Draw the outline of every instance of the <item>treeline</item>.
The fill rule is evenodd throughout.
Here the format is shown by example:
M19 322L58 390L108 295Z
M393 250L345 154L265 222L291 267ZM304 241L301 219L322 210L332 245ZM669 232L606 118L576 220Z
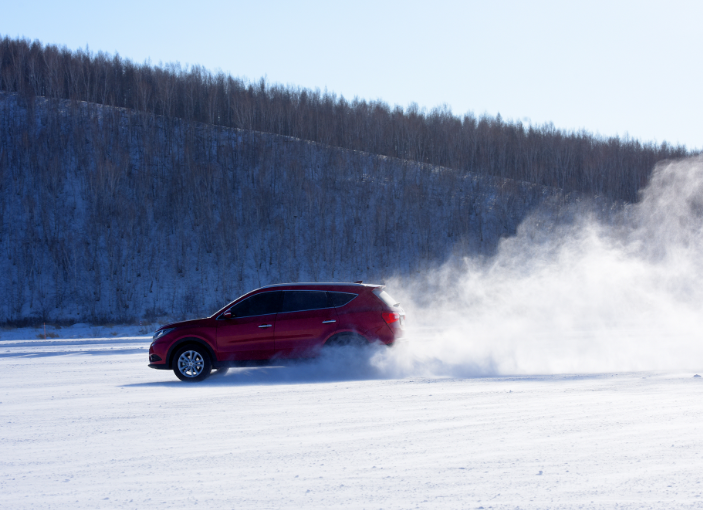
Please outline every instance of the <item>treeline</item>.
M455 255L491 255L502 237L513 235L521 221L539 205L554 219L564 212L563 201L575 202L576 196L565 197L560 190L373 155L255 131L238 130L88 103L36 98L30 107L19 95L0 92L0 289L0 323L132 321L203 316L252 288L283 281L383 281L389 277L414 274L438 266Z
M346 100L331 93L266 83L263 79L255 84L223 73L214 74L199 66L184 68L177 64L158 66L136 63L100 52L94 53L6 37L0 40L0 90L20 94L30 105L36 96L102 104L191 121L284 135L334 146L452 168L460 171L491 175L634 202L638 191L646 184L656 161L690 155L684 147L600 137L584 132L566 132L549 125L533 127L484 116L477 118L471 114L458 117L445 107L426 112L413 105L406 109L390 106L382 101Z

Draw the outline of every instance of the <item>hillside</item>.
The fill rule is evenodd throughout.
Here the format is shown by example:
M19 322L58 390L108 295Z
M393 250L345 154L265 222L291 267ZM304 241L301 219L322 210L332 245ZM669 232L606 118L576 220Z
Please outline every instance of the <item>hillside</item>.
M348 150L272 134L223 127L82 102L37 97L29 101L18 94L0 94L0 211L3 229L0 241L0 323L19 323L46 320L55 322L128 321L144 318L196 316L210 313L223 303L254 287L281 281L375 280L412 273L443 263L451 255L487 255L493 253L501 237L514 234L518 224L539 204L556 215L567 198L557 189Z
M252 82L195 66L138 64L115 55L78 50L5 37L0 39L0 91L19 94L30 103L36 97L72 100L125 108L146 113L215 125L272 133L354 150L455 169L462 174L492 175L635 203L639 191L647 185L653 168L658 161L691 155L686 148L616 137L606 138L582 131L575 132L557 129L553 125L529 126L483 115L477 118L471 111L458 117L446 107L424 110L413 104L406 108L355 98L351 101L332 93L267 83L264 79Z

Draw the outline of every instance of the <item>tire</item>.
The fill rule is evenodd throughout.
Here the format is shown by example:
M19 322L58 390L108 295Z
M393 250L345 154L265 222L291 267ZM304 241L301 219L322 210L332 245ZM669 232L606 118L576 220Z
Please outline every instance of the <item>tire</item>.
M229 369L229 367L220 367L222 368L216 368L215 370L215 374L213 375L224 375L228 373Z
M211 360L208 352L202 345L192 344L181 348L177 351L173 359L173 369L175 374L181 381L188 382L198 382L205 379L210 375L212 368Z
M325 347L359 347L363 346L368 345L369 342L362 336L358 334L352 333L343 333L335 336L331 338L325 343Z

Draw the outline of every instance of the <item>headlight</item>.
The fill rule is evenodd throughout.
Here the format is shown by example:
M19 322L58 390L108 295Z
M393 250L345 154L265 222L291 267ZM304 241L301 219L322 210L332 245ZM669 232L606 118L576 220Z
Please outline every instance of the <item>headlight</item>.
M177 328L167 328L165 329L161 329L154 333L153 337L153 341L155 341L160 338L164 336L172 331L176 329Z

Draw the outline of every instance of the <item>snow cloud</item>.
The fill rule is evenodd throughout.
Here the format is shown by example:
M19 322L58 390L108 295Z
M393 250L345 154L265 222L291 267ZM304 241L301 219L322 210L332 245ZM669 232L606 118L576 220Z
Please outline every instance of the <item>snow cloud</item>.
M611 214L607 220L598 220L605 215L581 211L559 225L538 213L522 224L516 236L503 241L495 258L485 261L470 259L450 262L441 268L411 281L398 279L389 283L388 290L405 305L409 325L406 339L391 350L375 352L369 362L387 375L435 375L468 376L517 374L592 373L599 372L703 368L703 157L659 164L638 203Z

